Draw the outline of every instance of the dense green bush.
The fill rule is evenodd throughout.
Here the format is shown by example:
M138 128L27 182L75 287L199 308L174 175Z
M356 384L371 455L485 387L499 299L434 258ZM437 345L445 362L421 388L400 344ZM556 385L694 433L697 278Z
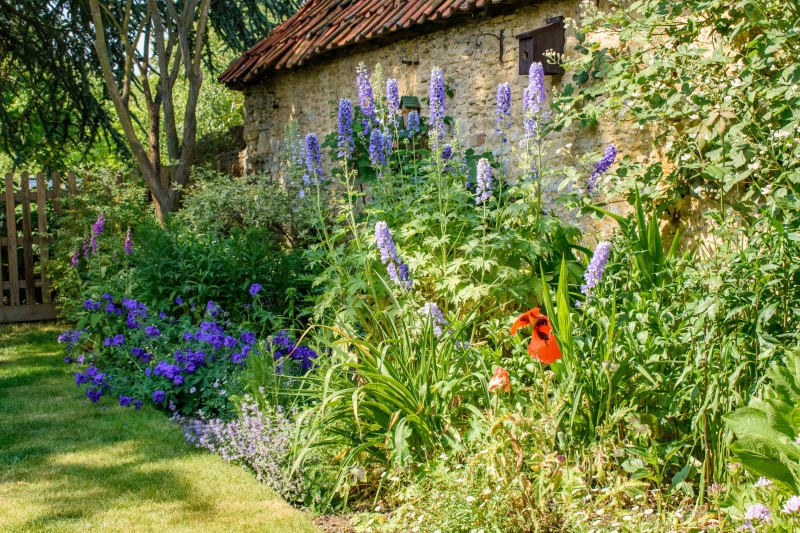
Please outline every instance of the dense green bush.
M261 321L258 330L273 331L293 322L300 314L300 304L308 289L305 265L299 252L287 251L276 243L267 229L256 227L245 230L233 227L227 236L197 233L176 224L163 228L154 224L137 228L133 253L130 258L134 278L131 282L140 298L147 302L172 301L178 297L191 304L202 306L209 300L217 302L237 320ZM261 287L256 308L248 291L254 283Z

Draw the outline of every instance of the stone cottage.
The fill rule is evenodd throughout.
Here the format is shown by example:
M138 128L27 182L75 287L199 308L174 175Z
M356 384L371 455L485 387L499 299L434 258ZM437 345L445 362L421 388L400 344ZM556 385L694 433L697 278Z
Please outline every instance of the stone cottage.
M357 103L356 68L361 61L370 69L380 62L385 78L397 78L401 95L426 97L431 67L442 67L447 83L456 95L447 101L448 111L460 124L464 142L472 148L497 151L499 145L495 130L495 100L498 83L509 82L512 87L512 100L519 113L516 127L507 135L512 142L520 138L521 99L531 61L544 61L548 88L564 86L572 75L562 73L558 66L548 62L543 53L550 49L570 54L577 41L564 20L578 18L579 0L308 0L299 11L229 66L219 79L229 87L244 92L244 135L247 147L243 154L248 172L276 170L286 121L297 119L301 133L315 132L322 137L336 128L336 103L339 97L349 97ZM623 153L645 155L652 149L639 130L630 132L565 134L556 143L573 143L576 152L601 151L608 142L615 142Z

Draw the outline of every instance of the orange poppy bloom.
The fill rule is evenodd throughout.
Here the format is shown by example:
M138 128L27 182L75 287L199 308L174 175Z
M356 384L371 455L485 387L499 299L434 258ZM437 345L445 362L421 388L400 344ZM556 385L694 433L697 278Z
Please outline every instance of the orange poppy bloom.
M510 331L511 335L515 335L518 329L523 327L532 326L533 330L530 343L528 347L528 353L534 358L545 364L550 364L560 359L562 355L552 330L548 317L540 313L540 309L537 307L521 315L515 322Z
M498 366L494 375L491 379L488 386L489 392L497 392L497 391L509 393L510 391L510 380L508 372L502 367Z

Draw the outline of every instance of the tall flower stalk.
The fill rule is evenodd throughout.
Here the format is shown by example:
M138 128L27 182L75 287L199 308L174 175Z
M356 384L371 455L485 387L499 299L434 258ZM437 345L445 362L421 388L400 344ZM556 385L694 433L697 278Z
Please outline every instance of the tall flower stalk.
M523 109L524 113L523 126L523 172L536 181L537 193L537 216L541 215L542 186L541 182L542 156L542 139L541 132L542 122L545 117L543 108L546 100L543 66L540 62L531 63L529 74L529 83L523 94Z

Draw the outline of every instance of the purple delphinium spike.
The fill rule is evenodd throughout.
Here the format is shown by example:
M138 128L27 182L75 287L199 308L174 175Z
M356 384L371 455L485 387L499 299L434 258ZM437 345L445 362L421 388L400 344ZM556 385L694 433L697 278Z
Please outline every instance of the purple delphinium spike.
M606 148L603 156L595 165L592 173L586 182L586 188L587 194L591 195L595 193L597 190L598 183L600 178L614 162L618 153L616 146L610 143Z
M381 262L386 265L388 276L395 284L408 290L412 290L413 282L410 278L409 267L398 257L392 237L387 224L383 221L379 221L376 225L375 229L376 243L381 255Z
M488 200L491 196L492 178L491 167L487 159L483 158L478 161L476 172L476 183L475 198L476 204L480 204Z
M392 138L390 133L385 133L378 129L373 129L370 135L370 141L368 149L370 155L370 159L373 165L378 165L382 167L386 166L388 157L391 153ZM381 175L380 170L377 175Z
M357 68L357 79L358 93L361 111L364 116L362 123L364 127L363 135L369 136L373 124L375 120L375 109L373 93L369 77L369 73L364 64L360 63Z
M124 253L129 256L132 252L132 242L131 231L129 228L126 235L126 238L124 244Z
M523 109L525 113L524 126L524 134L527 139L533 139L538 137L539 114L543 107L546 97L543 68L541 63L537 62L531 64L529 72L529 84L523 93Z
M83 253L85 258L88 259L90 256L90 251L89 242L84 238L82 243Z
M419 309L420 313L431 321L434 334L437 338L441 336L443 331L441 327L443 325L449 325L448 321L444 319L442 312L436 303L432 302L426 302L423 307Z
M105 218L103 213L101 213L92 227L92 232L95 237L103 233L105 226Z
M437 67L433 67L431 74L429 92L431 142L434 150L438 147L439 142L445 137L445 115L446 111L445 100L445 84L442 70Z
M386 92L389 122L389 126L397 127L399 126L400 104L399 92L397 80L393 78L387 80L386 87Z
M498 85L496 102L497 106L497 125L496 132L498 135L502 134L504 129L511 127L511 88L509 83L505 82ZM507 141L503 138L503 142Z
M354 150L353 137L353 115L352 102L346 98L339 99L338 120L338 157L350 158Z
M581 292L587 296L587 301L591 296L592 289L597 286L602 279L606 264L610 256L611 248L611 243L604 241L598 244L584 275L585 284L581 285Z
M408 113L407 122L407 134L410 139L415 133L420 133L420 122L419 113L416 111L412 111Z
M317 137L315 133L309 133L305 138L305 142L306 164L307 174L302 177L306 185L315 184L322 178L321 157L320 145Z
M73 268L77 268L79 264L79 259L80 255L78 250L75 250L72 255L71 260L71 264Z
M381 260L383 264L387 264L390 261L399 261L393 240L387 224L385 221L378 221L375 227L375 232L376 242L381 255Z

